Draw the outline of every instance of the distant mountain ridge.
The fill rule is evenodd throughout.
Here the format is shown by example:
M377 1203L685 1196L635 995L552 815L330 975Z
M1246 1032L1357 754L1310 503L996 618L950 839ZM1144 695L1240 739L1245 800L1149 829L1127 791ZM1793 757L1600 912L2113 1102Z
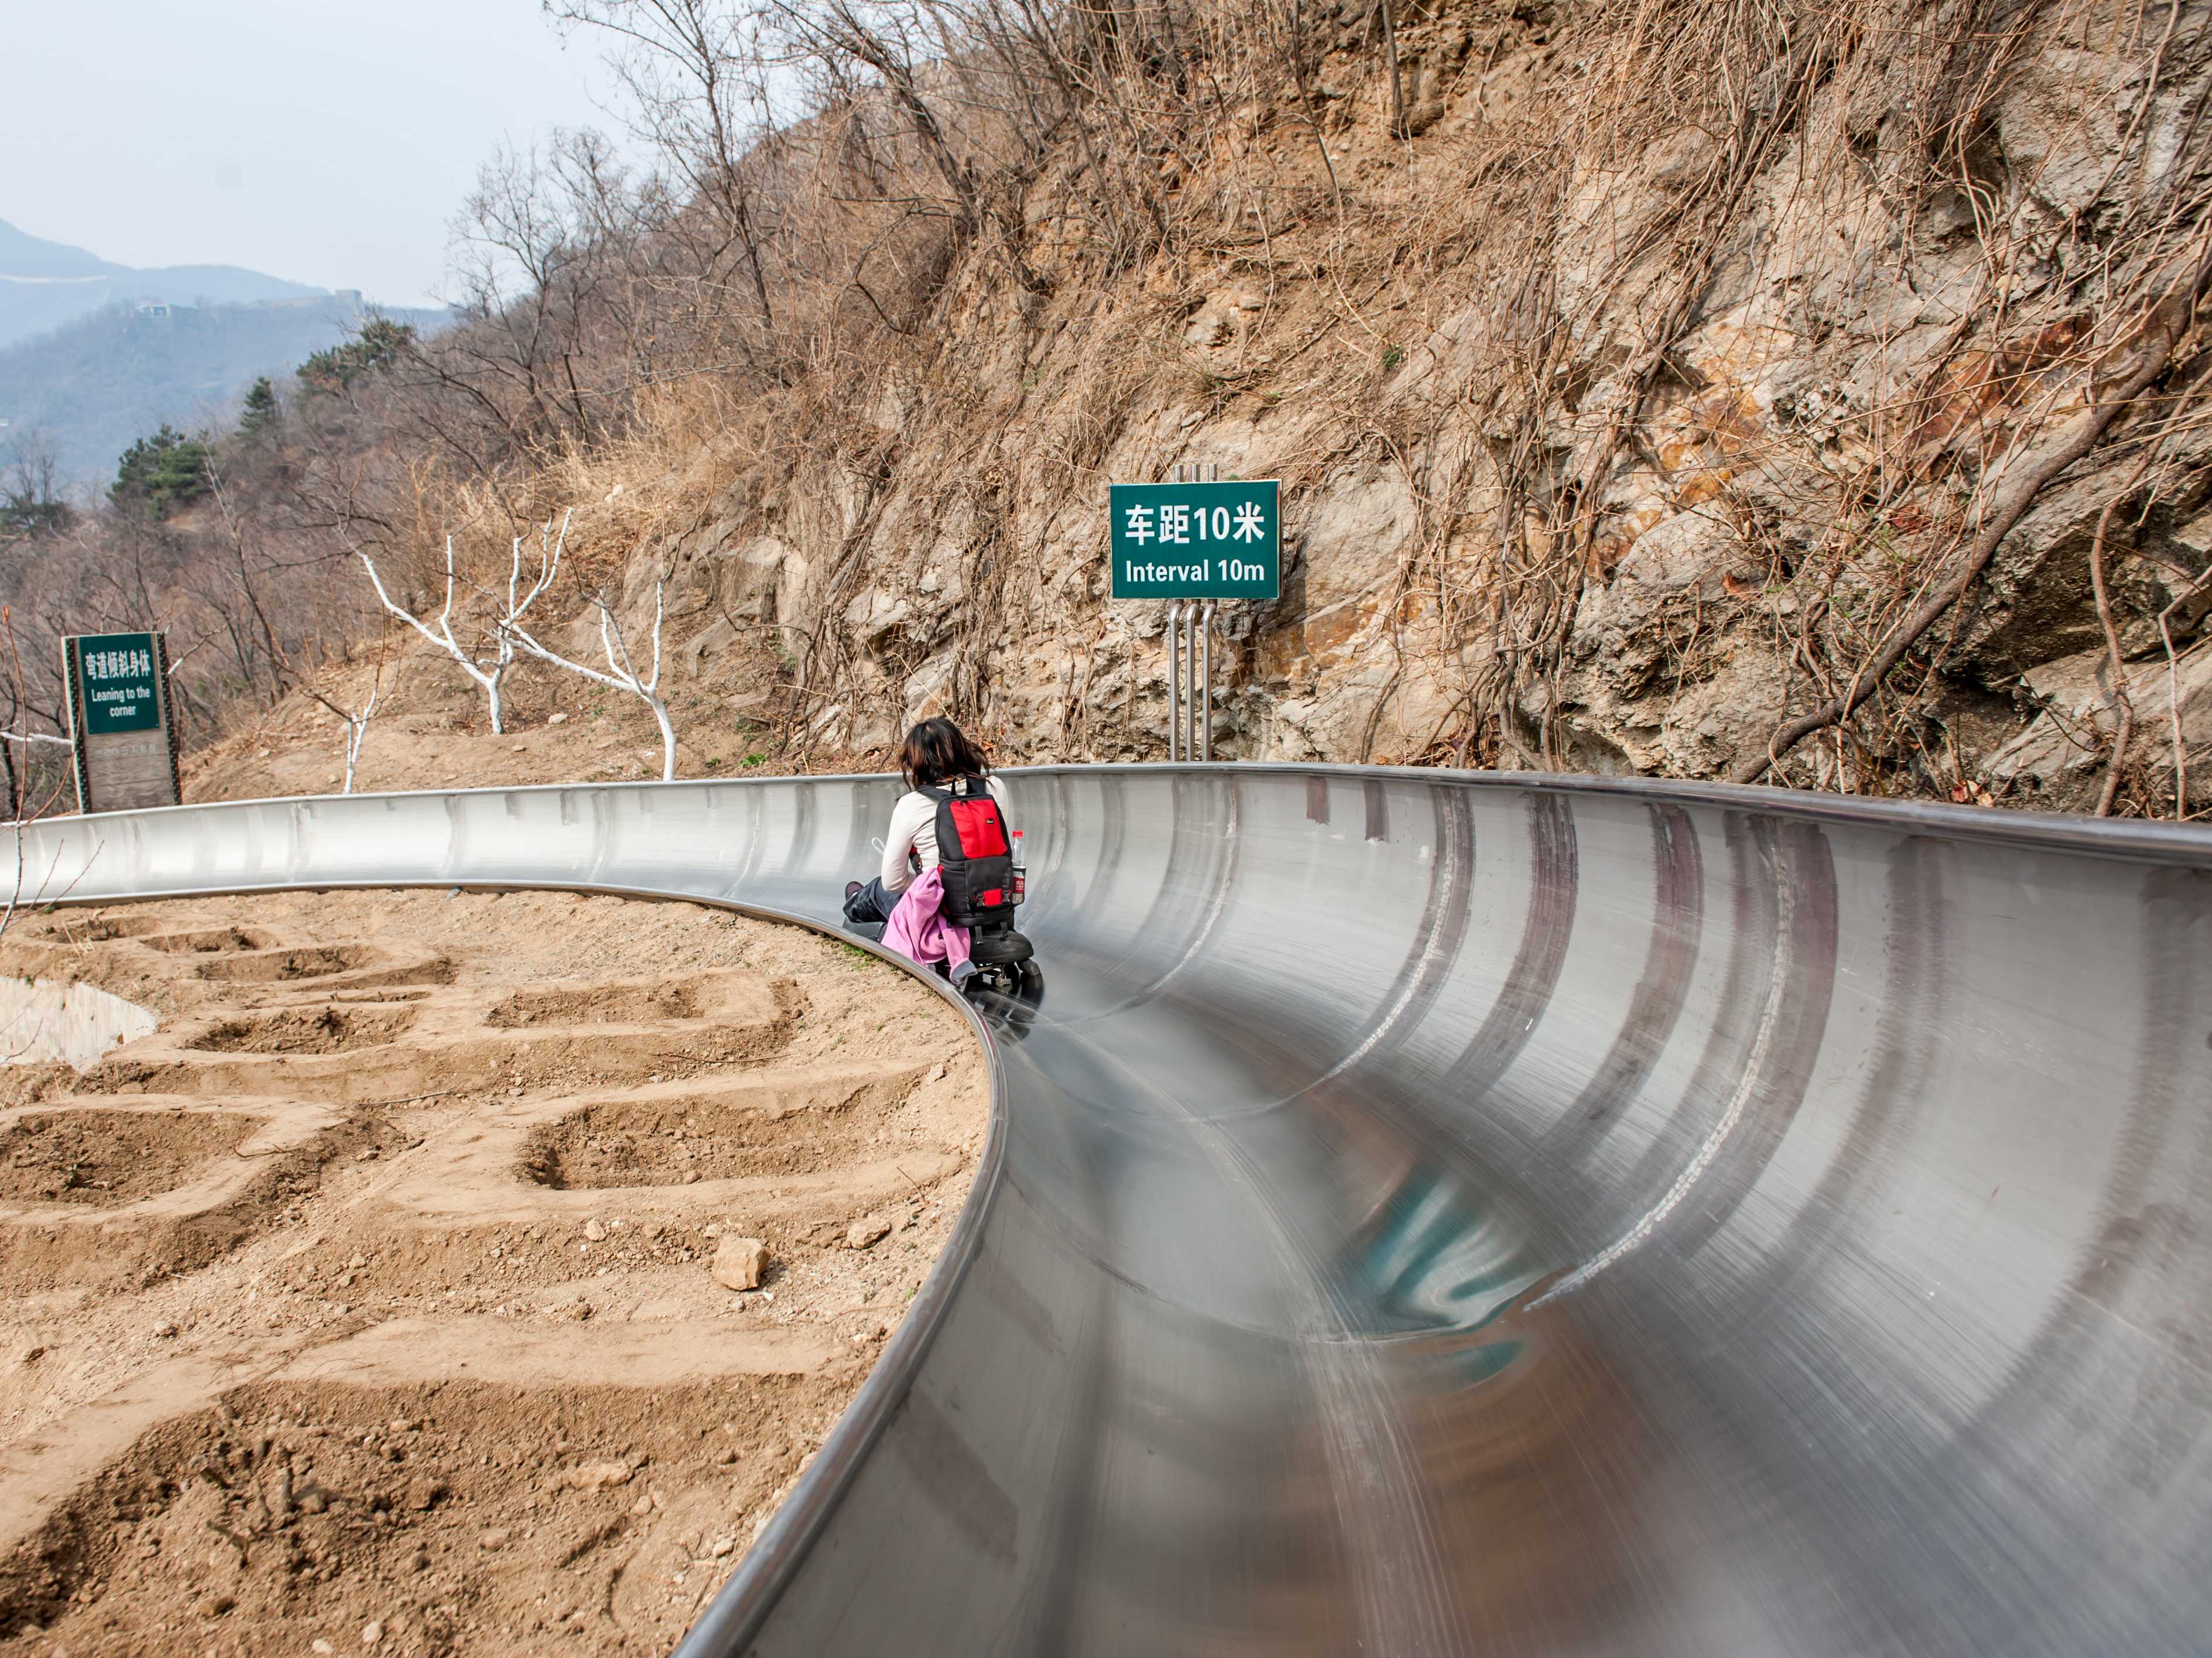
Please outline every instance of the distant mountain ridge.
M101 259L86 250L33 237L3 221L0 221L0 273L23 278L72 278L124 273L130 268Z
M52 454L64 477L80 488L102 488L112 480L122 450L165 422L186 430L236 422L243 395L259 374L283 383L310 355L344 342L372 315L385 315L427 332L450 320L441 310L366 311L356 295L235 305L144 307L119 301L57 329L0 349L0 463L19 441L37 444Z
M0 220L0 348L67 324L120 301L162 301L182 305L231 305L274 301L308 301L330 297L326 290L228 265L185 265L137 270L103 259L86 250L31 235Z
M0 463L26 440L52 453L64 477L81 489L101 488L112 478L120 453L164 422L185 429L235 421L243 393L260 374L282 381L309 355L349 338L370 315L382 314L428 332L449 320L442 310L373 310L356 290L329 291L227 265L184 265L141 270L114 264L82 248L40 239L0 220Z

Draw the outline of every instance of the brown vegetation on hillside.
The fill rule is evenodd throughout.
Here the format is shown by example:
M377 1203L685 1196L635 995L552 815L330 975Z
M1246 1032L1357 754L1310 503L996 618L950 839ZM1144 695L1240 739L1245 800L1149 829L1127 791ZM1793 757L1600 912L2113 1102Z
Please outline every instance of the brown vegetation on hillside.
M342 561L363 551L432 609L448 533L477 592L466 626L488 637L514 540L574 509L562 607L605 598L639 638L663 594L676 672L720 708L732 694L779 766L867 756L908 716L944 709L994 734L1003 756L1143 756L1165 746L1158 608L1105 602L1103 483L1189 460L1285 481L1285 597L1233 613L1217 744L1231 755L1595 768L2175 815L2191 801L2188 758L2212 737L2212 672L2191 648L2212 596L2203 290L2212 270L2212 17L2203 0L2112 9L2019 0L1866 6L1715 0L1492 4L1040 5L1030 0L568 0L555 10L614 47L630 79L659 170L629 178L586 136L489 168L477 203L477 320L319 394L298 398L277 439L289 520L344 614L366 588Z

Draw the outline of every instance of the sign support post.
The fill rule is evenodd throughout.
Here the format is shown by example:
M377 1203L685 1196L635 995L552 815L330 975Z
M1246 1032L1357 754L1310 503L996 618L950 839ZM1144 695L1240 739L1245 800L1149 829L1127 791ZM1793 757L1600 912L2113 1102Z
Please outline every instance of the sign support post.
M1212 703L1210 670L1210 626L1214 605L1209 602L1203 607L1194 599L1176 607L1184 628L1182 661L1185 680L1182 701L1181 758L1185 763L1198 756L1200 746L1204 748L1204 758L1210 761L1210 730ZM1203 469L1194 464L1178 464L1173 468L1176 483L1218 482L1218 465L1208 463ZM1202 469L1208 474L1203 480L1197 476ZM1201 656L1205 663L1201 690ZM1175 757L1175 744L1171 738L1171 758Z
M1205 603L1198 624L1201 658L1200 677L1203 689L1200 705L1200 744L1199 759L1203 762L1211 762L1211 720L1212 696L1210 658L1211 628L1217 604L1209 599Z
M1167 483L1109 485L1110 596L1115 598L1167 598L1164 634L1168 659L1170 760L1212 760L1211 634L1219 600L1277 598L1280 579L1279 483L1275 480L1222 482L1218 465L1176 464Z
M1178 600L1168 605L1164 634L1168 659L1170 760L1173 762L1182 759L1182 744L1184 728L1184 714L1182 705L1183 679L1181 653L1185 605Z

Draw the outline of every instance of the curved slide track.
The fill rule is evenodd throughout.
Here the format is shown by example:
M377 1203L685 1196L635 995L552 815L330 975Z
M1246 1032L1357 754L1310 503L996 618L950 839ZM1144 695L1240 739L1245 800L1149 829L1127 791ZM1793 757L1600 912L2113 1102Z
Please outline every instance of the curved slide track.
M995 1126L956 1240L806 1478L680 1651L704 1655L2142 1655L2212 1649L2212 834L1742 790L1504 774L1237 766L1054 768L1010 774L1032 865L1026 920L1048 976L1041 1009L994 1011ZM824 924L888 816L896 781L871 778L520 789L215 805L40 823L25 838L28 883L74 901L291 885L544 885L695 896Z

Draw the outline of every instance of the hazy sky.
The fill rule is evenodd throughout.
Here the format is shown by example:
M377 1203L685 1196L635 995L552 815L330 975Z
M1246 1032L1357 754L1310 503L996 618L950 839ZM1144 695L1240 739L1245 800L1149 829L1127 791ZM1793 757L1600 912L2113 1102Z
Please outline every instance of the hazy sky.
M124 264L230 264L325 288L356 288L386 305L428 304L443 296L448 222L472 187L476 171L503 139L521 146L561 125L620 126L600 106L613 92L599 38L580 33L565 42L534 0L0 0L0 218L35 236L75 245Z

